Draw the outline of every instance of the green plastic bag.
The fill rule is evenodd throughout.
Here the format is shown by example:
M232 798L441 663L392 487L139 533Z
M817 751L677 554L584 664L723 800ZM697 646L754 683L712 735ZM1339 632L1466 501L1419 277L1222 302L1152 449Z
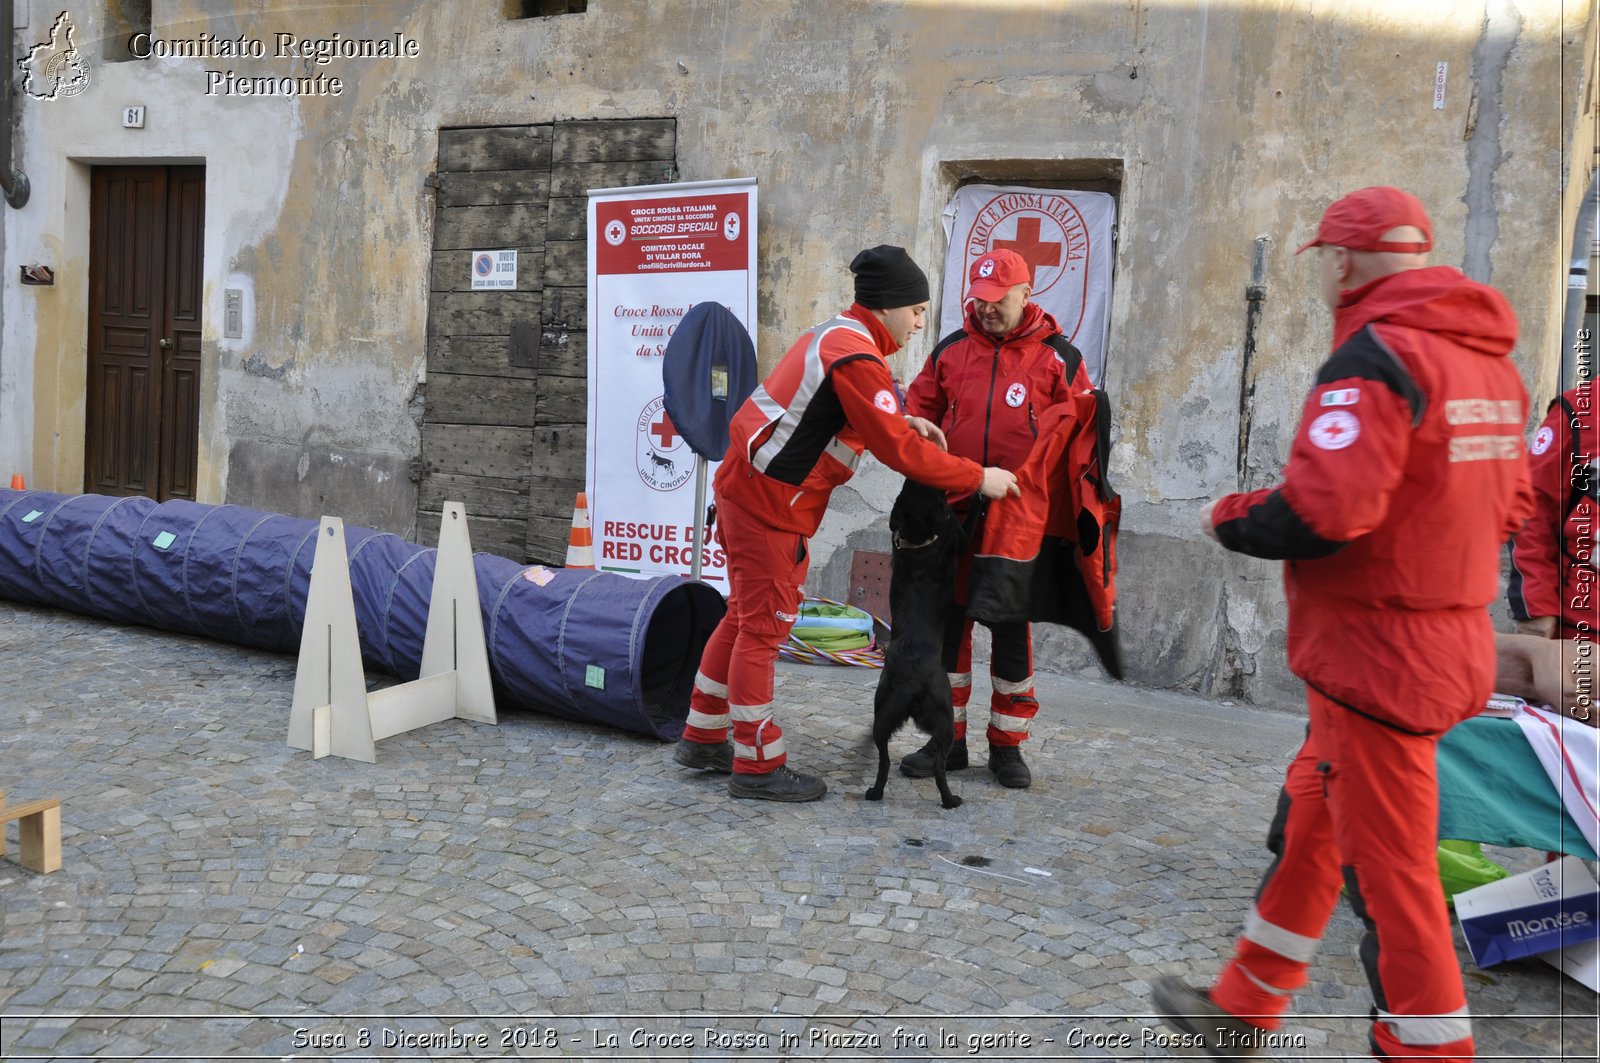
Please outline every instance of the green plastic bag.
M1455 894L1510 876L1507 869L1483 856L1480 843L1468 841L1441 840L1438 847L1437 857L1441 882L1448 902L1452 903Z

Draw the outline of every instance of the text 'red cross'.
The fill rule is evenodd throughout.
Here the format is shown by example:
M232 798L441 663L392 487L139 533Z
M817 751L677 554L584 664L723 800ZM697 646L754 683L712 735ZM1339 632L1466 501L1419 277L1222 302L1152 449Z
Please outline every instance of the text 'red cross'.
M669 417L664 412L662 419L651 424L650 429L651 433L656 436L662 449L670 449L676 434L676 430Z
M1034 217L1018 217L1016 227L1015 240L994 240L993 249L1005 249L1014 251L1027 262L1032 276L1037 267L1044 265L1057 266L1061 264L1062 243L1041 241L1041 219Z

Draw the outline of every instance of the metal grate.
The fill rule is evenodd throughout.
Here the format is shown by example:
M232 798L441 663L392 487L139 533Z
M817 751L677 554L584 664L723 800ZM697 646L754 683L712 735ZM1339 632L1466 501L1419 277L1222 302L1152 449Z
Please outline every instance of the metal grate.
M887 553L857 550L853 552L847 603L891 624L889 589L891 568L891 556Z

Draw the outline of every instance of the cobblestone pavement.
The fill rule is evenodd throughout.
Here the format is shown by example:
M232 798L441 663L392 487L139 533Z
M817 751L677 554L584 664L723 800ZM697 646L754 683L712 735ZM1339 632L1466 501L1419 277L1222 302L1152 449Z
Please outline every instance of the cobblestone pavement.
M0 785L17 799L62 798L63 869L45 876L0 861L0 1057L53 1058L1118 1059L1164 1058L1159 1026L1145 1014L1147 980L1165 971L1212 977L1268 858L1260 845L1301 719L1116 684L1041 676L1042 715L1026 751L1036 779L1029 792L1003 790L980 766L952 777L965 805L942 812L932 782L893 775L883 803L862 800L876 761L868 735L874 671L783 664L777 697L796 767L823 772L831 793L816 805L733 801L719 777L683 771L656 741L512 710L497 727L452 721L381 741L376 765L310 755L285 745L294 659L0 602L0 660L5 668ZM1460 951L1483 1059L1595 1059L1596 996L1536 960L1479 972ZM1342 908L1274 1053L1281 1058L1362 1059L1369 996L1353 952L1359 928ZM1519 871L1539 861L1528 851L1493 852ZM921 742L902 732L891 749L897 757Z

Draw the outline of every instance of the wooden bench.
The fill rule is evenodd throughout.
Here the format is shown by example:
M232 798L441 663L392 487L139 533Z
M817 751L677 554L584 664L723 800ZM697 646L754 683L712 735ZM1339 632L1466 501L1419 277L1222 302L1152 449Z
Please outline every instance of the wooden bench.
M6 804L4 791L0 791L0 856L4 856L6 843L4 823L14 819L19 821L20 861L23 866L40 873L55 872L61 865L60 826L60 801L55 799L43 799L15 805Z

